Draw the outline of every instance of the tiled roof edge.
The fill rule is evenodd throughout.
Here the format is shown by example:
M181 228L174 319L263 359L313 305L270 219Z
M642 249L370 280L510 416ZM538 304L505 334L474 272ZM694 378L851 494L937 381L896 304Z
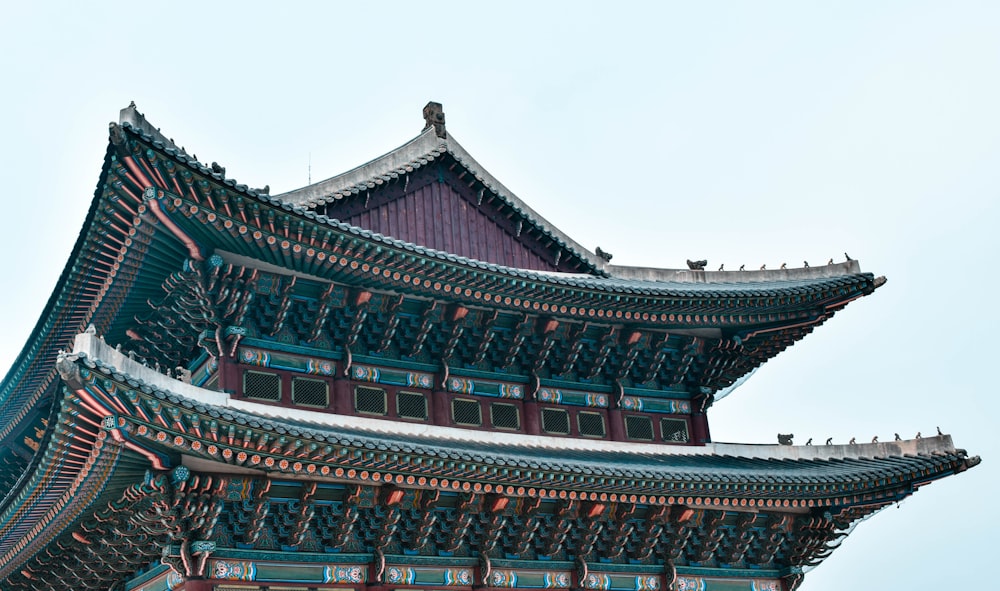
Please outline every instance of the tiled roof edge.
M819 266L783 269L744 271L717 271L639 267L608 265L604 268L612 278L645 281L716 284L729 284L771 282L808 279L822 279L861 274L861 267L857 260L852 259L844 262Z
M298 189L275 195L279 199L290 204L309 207L335 200L338 194L368 183L384 176L400 172L420 159L432 159L445 151L446 140L437 137L433 128L429 128L408 142L393 150L348 171Z
M955 448L950 434L909 440L862 444L801 446L762 444L710 443L700 446L667 446L655 444L580 439L479 431L447 427L405 423L259 404L242 400L233 400L227 394L209 391L168 377L123 355L109 346L96 334L82 333L77 337L72 355L98 362L107 369L101 372L116 371L161 394L181 396L195 402L254 416L265 421L305 423L315 429L340 428L367 432L376 438L380 433L425 438L427 442L459 442L491 443L503 447L516 447L555 451L597 451L648 456L674 457L714 455L748 459L779 460L840 460L965 453ZM972 466L979 462L971 458Z

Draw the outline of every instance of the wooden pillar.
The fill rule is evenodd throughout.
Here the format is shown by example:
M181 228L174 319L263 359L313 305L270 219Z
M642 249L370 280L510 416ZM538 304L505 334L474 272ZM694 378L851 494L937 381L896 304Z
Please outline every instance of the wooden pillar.
M446 426L450 425L450 412L447 392L439 390L435 390L431 393L430 410L433 424L438 425Z
M618 441L625 441L624 419L619 408L610 408L608 411L609 432L611 440Z
M181 588L184 591L213 591L215 584L213 581L206 579L187 579Z
M696 412L691 414L691 426L692 430L691 437L691 442L695 444L702 444L710 442L710 437L707 419L707 414L703 412Z
M523 409L524 433L529 434L536 435L541 433L540 420L540 410L536 401L532 400L526 400L523 404Z
M232 358L224 357L218 359L219 386L219 390L232 395L238 392L242 398L242 370L240 365Z
M333 387L333 411L338 414L345 415L349 415L354 414L353 402L351 399L352 389L350 380L342 378L334 380Z

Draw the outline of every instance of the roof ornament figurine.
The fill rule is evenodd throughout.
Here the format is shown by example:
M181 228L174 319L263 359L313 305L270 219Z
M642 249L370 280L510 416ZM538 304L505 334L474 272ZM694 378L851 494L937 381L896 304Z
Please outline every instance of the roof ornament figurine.
M719 268L718 269L719 272L724 271L724 264L720 264Z
M693 261L689 259L685 262L687 262L688 269L693 270L697 270L704 271L705 267L707 266L708 262L707 260L697 260Z
M793 445L793 440L794 434L780 434L780 432L777 436L778 441L780 445Z
M445 116L442 104L433 101L427 103L423 110L423 115L425 122L424 131L432 127L434 128L436 136L443 139L447 137L445 125Z
M610 253L605 251L599 246L597 246L595 252L597 256L602 259L606 262L610 262L614 256Z

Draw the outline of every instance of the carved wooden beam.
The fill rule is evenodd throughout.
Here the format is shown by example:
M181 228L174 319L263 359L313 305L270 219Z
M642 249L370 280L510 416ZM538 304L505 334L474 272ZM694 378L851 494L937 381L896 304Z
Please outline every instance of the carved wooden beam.
M550 532L541 552L542 555L551 557L557 554L565 542L580 509L580 502L573 500L565 500L560 502L555 514L556 521L554 526Z
M525 313L514 329L513 334L507 355L505 357L503 363L505 367L509 367L514 363L521 351L521 348L524 342L530 335L532 328L532 317Z
M330 513L325 515L324 520L320 525L320 533L323 544L328 548L341 551L350 540L360 515L360 502L363 490L361 485L349 485L348 493L343 502L340 515Z
M420 497L418 505L421 516L415 526L412 542L410 546L411 550L418 553L428 548L434 530L434 526L437 522L438 518L438 514L435 509L440 499L440 491L436 489L432 490L425 490L419 491Z
M518 500L518 505L516 509L518 518L521 522L521 526L518 531L517 537L511 542L510 554L519 556L528 554L532 543L539 528L541 523L539 512L541 505L541 498L524 497Z
M373 544L376 551L383 554L392 542L402 516L401 509L401 502L404 495L404 491L392 485L382 486L379 492L379 502L376 508L376 514L380 514L377 532Z
M648 346L648 342L649 336L641 331L631 331L623 336L623 344L626 349L626 353L623 357L622 362L615 373L615 378L618 380L624 379L630 371L641 349Z
M483 497L479 495L463 493L456 507L456 515L453 521L449 525L449 533L446 539L440 541L439 548L445 552L456 552L464 543L469 530L481 508Z
M667 505L658 505L656 506L651 506L644 521L644 528L639 537L639 543L633 548L629 548L629 555L631 559L640 562L644 562L651 557L659 541L661 535L665 529L665 521L668 516Z
M669 350L667 347L670 335L667 333L663 333L662 338L658 339L650 345L651 349L656 351L650 363L644 370L641 379L641 383L648 383L653 381L659 373L664 363L669 356Z
M484 315L481 328L483 336L473 357L472 364L478 364L483 362L491 344L495 337L493 327L499 317L499 310L493 310L491 314Z
M728 547L725 552L721 552L720 561L727 564L736 564L743 560L744 556L747 552L756 536L753 529L756 521L756 515L752 513L742 513L736 518L735 527L726 537Z
M724 532L721 527L725 517L725 511L705 510L701 526L699 526L698 531L701 543L695 556L695 560L699 562L705 562L711 559L722 540L724 536Z
M581 516L585 516L584 523L576 530L573 542L573 550L578 558L584 558L590 556L607 524L609 516L613 513L606 504L590 502L586 504L581 504L580 512Z
M565 375L571 372L583 348L584 343L583 339L590 325L586 322L575 326L567 341L571 343L561 366L557 371L557 375Z
M317 488L316 482L305 482L302 487L297 504L289 503L283 506L285 510L275 516L279 529L279 536L285 546L298 547L301 543L315 513L315 509L312 500Z
M375 350L380 353L387 350L392 343L397 329L400 322L400 318L396 313L405 299L400 294L397 298L393 299L386 298L386 301L383 306L383 312L387 317L380 341Z
M606 334L602 338L598 348L598 352L589 372L585 378L592 379L601 373L608 359L610 354L614 348L614 339L616 335L616 327L610 326Z
M671 387L679 384L683 381L691 367L700 348L701 340L697 337L691 337L689 342L683 349L683 353L670 382Z
M332 310L336 285L331 282L323 292L319 298L319 303L309 330L309 335L307 340L310 342L316 341L322 334L323 329L328 320L331 309Z
M543 335L543 340L532 366L532 372L535 373L539 372L546 362L557 339L557 330L559 327L559 322L551 318L540 318L538 322L538 332Z
M445 364L449 363L456 348L465 329L465 321L468 315L469 309L459 305L451 305L447 312L445 318L451 325L451 330L447 341L441 353L441 359Z
M271 336L276 336L282 329L292 303L291 294L297 279L296 275L287 280L278 296L278 305L272 325L268 333Z
M435 323L440 321L441 307L437 301L432 301L425 309L421 316L421 323L409 352L409 356L414 357L418 355L422 350L427 337Z

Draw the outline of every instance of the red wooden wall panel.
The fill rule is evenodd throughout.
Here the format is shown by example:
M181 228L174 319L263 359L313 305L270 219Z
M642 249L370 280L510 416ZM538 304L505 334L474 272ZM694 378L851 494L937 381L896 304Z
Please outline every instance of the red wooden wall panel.
M543 270L554 270L555 266L532 251L445 183L433 182L375 208L364 211L344 221L391 237L470 258L513 267Z

